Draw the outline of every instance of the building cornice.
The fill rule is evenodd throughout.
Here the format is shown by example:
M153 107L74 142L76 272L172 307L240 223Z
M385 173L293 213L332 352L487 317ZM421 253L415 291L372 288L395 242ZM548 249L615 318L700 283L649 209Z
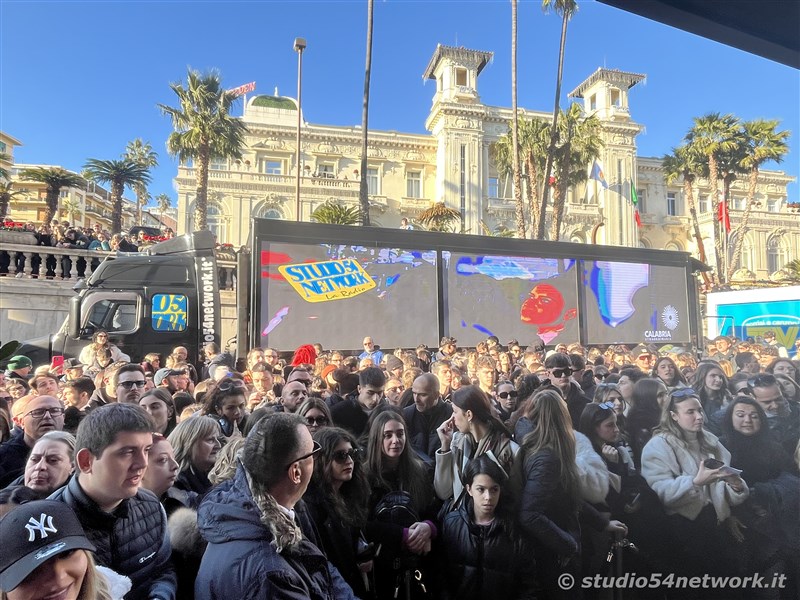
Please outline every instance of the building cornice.
M437 44L437 47L426 68L423 74L423 79L435 79L435 71L441 61L447 58L454 60L467 66L475 66L479 75L483 68L493 59L493 52L482 51L469 49L465 47L454 47Z
M638 83L646 79L645 75L613 69L609 69L600 67L591 75L568 94L568 98L582 98L585 91L599 81L604 81L629 89L633 87Z

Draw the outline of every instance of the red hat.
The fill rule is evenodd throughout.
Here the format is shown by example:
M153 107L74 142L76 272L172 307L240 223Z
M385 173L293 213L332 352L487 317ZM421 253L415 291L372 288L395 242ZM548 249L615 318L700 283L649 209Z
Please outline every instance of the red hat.
M314 365L317 357L316 351L312 345L306 344L297 348L293 356L291 363L292 366L298 366L302 364L309 364Z

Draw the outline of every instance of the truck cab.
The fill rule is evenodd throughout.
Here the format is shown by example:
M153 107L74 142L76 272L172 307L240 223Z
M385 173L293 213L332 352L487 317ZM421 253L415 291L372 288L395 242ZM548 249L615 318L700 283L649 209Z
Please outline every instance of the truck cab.
M21 350L30 356L42 354L47 345L49 356L77 357L98 329L107 330L110 341L131 357L131 362L140 362L146 353L155 352L166 358L176 346L185 346L189 351L189 361L199 363L199 350L208 342L220 343L219 314L219 296L213 235L206 230L158 243L140 253L118 253L102 262L87 280L81 280L74 288L78 294L70 300L68 317L59 331L48 339L29 340Z

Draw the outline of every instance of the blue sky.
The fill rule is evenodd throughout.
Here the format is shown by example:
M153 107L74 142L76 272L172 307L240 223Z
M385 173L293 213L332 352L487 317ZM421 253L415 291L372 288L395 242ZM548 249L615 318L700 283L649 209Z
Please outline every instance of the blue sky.
M0 129L24 142L15 154L17 162L56 164L79 171L87 158L118 158L129 140L140 137L150 142L161 157L149 191L175 196L172 183L178 164L164 149L171 123L157 111L156 103L176 104L168 83L184 79L187 67L219 70L228 88L256 80L258 93L271 94L276 86L282 95L295 95L297 60L291 44L297 35L308 39L303 66L303 110L307 122L350 126L360 123L365 51L366 1L131 2L49 2L0 0ZM782 120L781 128L791 130L790 153L780 168L797 177L800 171L800 72L789 67L587 0L569 25L562 103L568 93L600 65L645 74L648 80L631 91L631 116L647 128L637 139L640 156L661 156L682 140L694 117L710 112L732 113L743 119L766 118ZM422 133L434 90L433 81L424 82L421 76L438 42L494 52L494 59L479 77L479 92L485 104L510 106L510 1L375 1L370 128ZM533 110L552 110L560 18L542 13L539 2L519 2L519 104ZM800 201L797 181L789 186L789 201ZM233 113L242 114L241 102Z

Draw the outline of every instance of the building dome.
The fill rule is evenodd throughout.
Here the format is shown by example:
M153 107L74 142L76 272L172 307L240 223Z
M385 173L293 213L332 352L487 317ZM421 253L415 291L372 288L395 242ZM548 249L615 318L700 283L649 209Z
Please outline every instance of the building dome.
M248 102L248 106L287 110L293 111L297 110L297 104L295 99L281 96L261 95L256 95Z
M296 99L288 97L280 96L277 93L273 95L258 95L248 100L245 109L245 121L271 125L289 125L296 124L297 118L297 103Z

